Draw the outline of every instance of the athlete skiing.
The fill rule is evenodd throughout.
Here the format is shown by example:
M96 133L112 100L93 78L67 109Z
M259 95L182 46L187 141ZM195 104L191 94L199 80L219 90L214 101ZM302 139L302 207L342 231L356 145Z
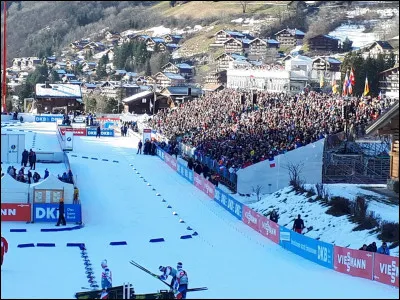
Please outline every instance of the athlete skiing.
M164 273L163 274L158 276L159 279L163 280L167 280L168 276L172 276L171 283L170 282L171 287L172 287L174 283L176 278L177 270L174 268L170 266L161 266L160 265L159 270Z
M101 262L101 266L103 270L102 272L101 279L101 285L103 290L112 287L112 274L110 270L107 265L107 260L105 259Z
M187 273L184 269L183 271L183 266L181 262L177 262L177 270L176 277L175 281L173 285L174 294L176 299L186 299L186 294L188 287L188 278Z
M1 237L1 264L2 266L4 254L8 252L8 243L6 239L2 236Z

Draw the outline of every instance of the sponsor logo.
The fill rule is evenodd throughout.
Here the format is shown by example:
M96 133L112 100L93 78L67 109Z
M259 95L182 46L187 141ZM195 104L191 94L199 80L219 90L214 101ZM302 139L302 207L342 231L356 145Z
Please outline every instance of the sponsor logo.
M280 236L280 240L283 241L289 241L291 240L290 236L290 232L288 231L282 231L281 229Z
M346 265L347 268L346 269L347 272L350 272L351 268L351 267L364 270L366 269L366 265L367 263L365 259L357 258L352 257L350 252L348 252L346 256L342 255L343 254L338 254L338 262L341 264Z
M236 203L235 204L235 208L234 213L238 216L240 217L242 214L242 206L240 204Z
M250 211L247 211L245 214L246 220L247 218L247 222L248 224L252 223L256 225L257 223L257 218L255 216L254 217Z
M202 182L203 183L201 179L201 177L197 176L195 176L194 179L196 185L202 186Z
M59 214L55 207L51 208L36 207L35 214L35 218L38 219L58 219Z
M15 209L1 209L1 215L4 216L16 216L17 214L17 210Z
M273 228L271 227L269 222L262 222L261 224L262 228L266 231L266 235L270 235L269 234L276 236L277 235L276 228Z
M328 249L325 247L319 245L318 244L317 249L318 260L320 260L327 263L328 261Z
M391 283L395 283L396 279L396 277L399 277L399 266L396 266L396 261L392 261L392 263L391 264L381 263L379 265L379 269L381 273L390 276L391 280ZM376 275L375 277L377 277Z
M69 138L68 136L67 141L71 141L72 140L70 136Z
M227 206L230 211L233 212L234 212L235 206L234 200L230 198L229 198Z
M6 203L2 203L1 206L1 221L30 221L31 219L31 208L30 204L26 204Z

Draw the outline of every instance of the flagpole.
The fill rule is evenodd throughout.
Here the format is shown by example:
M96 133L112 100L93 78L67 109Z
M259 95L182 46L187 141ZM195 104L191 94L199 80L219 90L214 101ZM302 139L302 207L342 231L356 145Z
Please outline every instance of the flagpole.
M279 190L279 181L280 167L280 155L278 155L278 174L277 178L276 185L277 190Z

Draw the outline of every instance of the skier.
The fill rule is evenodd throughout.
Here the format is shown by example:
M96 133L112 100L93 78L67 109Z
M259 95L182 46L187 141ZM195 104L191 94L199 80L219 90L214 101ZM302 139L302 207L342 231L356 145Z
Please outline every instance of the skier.
M105 259L101 262L101 266L103 270L102 272L101 279L102 290L113 287L112 286L112 274L110 270L107 265L107 260Z
M2 266L4 254L8 252L8 243L6 239L2 236L1 237L1 264Z
M171 283L170 282L171 287L172 287L174 283L176 278L177 270L174 268L170 266L161 266L160 265L159 270L164 273L163 274L158 276L159 279L161 280L165 280L169 277L167 276L172 276Z
M173 286L174 294L176 299L186 299L186 294L188 287L188 279L187 272L184 270L181 262L177 262L177 270L176 279Z

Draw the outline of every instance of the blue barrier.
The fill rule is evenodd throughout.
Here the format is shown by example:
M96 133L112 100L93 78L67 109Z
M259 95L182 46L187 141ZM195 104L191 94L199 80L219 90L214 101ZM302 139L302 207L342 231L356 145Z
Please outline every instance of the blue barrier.
M114 129L101 129L100 136L104 136L113 137L114 135ZM97 129L95 128L87 128L87 136L96 136L97 134Z
M228 195L224 192L218 188L216 186L215 191L215 193L214 200L223 207L234 216L240 220L242 220L242 216L243 204L240 202L234 199L232 196Z
M10 229L10 232L27 232L27 230L25 229Z
M177 168L177 172L183 177L191 183L193 184L194 183L194 179L193 170L191 170L185 166L181 163L179 161Z
M59 119L63 119L63 116L35 116L35 122L56 122L58 118Z
M158 157L164 161L165 160L164 156L164 152L161 148L157 146L157 148L156 152Z
M113 160L114 163L119 163L119 161Z
M119 242L110 242L110 245L127 245L127 242L126 241L123 241Z
M55 247L55 243L37 243L37 245L35 246L40 247Z
M157 242L164 242L165 241L164 238L153 238L155 239L150 239L149 243L150 242L152 243Z
M193 236L197 236L199 234L195 231L192 235Z
M98 158L93 158L93 157L90 159L94 160L98 160Z
M18 246L16 247L20 248L35 247L34 243L28 243L26 244L18 244Z
M88 157L86 156L82 156L82 158L88 159Z
M330 269L334 269L334 246L331 244L317 240L311 238L290 230L287 228L279 225L280 229L280 245L284 248L300 256L320 265Z
M192 238L192 235L184 235L179 238L181 239L187 239Z
M33 222L56 222L58 219L58 204L52 203L34 203L33 206ZM67 223L74 223L81 222L81 204L65 204L65 211L64 215Z
M107 159L102 159L102 161L110 161Z
M81 247L79 248L85 247L85 244L83 243L67 243L67 245L65 246L70 247Z

